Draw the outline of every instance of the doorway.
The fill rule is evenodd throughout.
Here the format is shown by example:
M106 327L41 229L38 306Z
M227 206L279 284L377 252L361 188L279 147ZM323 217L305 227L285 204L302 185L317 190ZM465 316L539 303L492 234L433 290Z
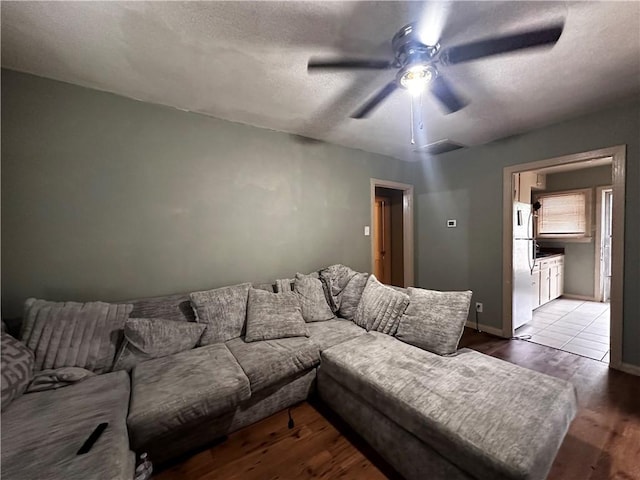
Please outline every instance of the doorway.
M371 236L372 272L383 283L400 287L413 286L413 185L376 179L371 179L371 223L372 227Z
M373 229L375 251L374 274L383 283L403 287L404 283L403 224L403 190L381 187L375 187L375 211Z
M612 166L612 194L610 200L611 231L610 294L610 351L609 367L628 371L628 367L622 363L622 326L624 251L624 202L626 147L622 145L608 148L505 167L503 173L503 301L502 309L503 319L502 335L511 338L514 334L513 303L514 273L512 256L514 239L514 195L519 195L514 180L515 174L548 169L569 171L586 162L595 162L608 160ZM567 301L575 303L585 303L586 298L575 298ZM590 305L583 305L581 310L590 310ZM584 241L596 242L596 238ZM596 214L596 220L601 217ZM600 265L596 261L596 268Z

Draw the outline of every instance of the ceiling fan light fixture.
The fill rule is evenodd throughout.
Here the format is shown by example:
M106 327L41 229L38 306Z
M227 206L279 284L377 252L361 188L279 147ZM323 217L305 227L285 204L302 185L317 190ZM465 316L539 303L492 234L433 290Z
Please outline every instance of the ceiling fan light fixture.
M416 94L424 91L429 84L436 78L437 72L435 68L429 65L418 64L420 65L414 65L402 70L399 75L399 83L401 87L407 89L410 93Z

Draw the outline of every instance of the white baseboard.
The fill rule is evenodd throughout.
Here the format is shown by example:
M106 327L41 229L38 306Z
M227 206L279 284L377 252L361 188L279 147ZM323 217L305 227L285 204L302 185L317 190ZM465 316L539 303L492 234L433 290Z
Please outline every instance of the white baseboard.
M485 325L480 323L478 326L481 331L504 338L503 333L501 329ZM467 321L466 326L470 328L475 330L476 329L476 325L475 321Z
M580 300L597 302L600 300L598 300L594 297L590 296L571 294L563 294L561 297L563 298Z
M619 370L632 375L640 376L640 366L625 363L621 363L618 369Z

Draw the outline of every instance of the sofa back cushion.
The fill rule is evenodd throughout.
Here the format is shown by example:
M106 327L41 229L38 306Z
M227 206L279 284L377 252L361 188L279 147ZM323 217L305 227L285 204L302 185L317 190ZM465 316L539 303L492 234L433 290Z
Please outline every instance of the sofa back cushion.
M325 286L328 300L331 308L334 312L338 312L341 304L342 296L342 292L349 282L350 279L358 273L349 267L341 264L334 264L319 271L319 275Z
M124 340L115 361L114 370L130 370L137 364L143 361L170 355L194 348L198 343L207 325L193 322L177 322L172 320L160 319L130 318L126 323L124 329Z
M206 345L224 342L240 336L244 333L244 329L246 318L248 293L251 286L250 282L206 291L194 292L190 294L191 303L196 313L198 323L206 324L206 328L200 340L200 345Z
M369 331L373 330L392 335L396 333L400 320L406 309L409 302L409 296L390 287L384 285L378 281L375 275L370 275L368 279L354 317L354 322Z
M133 304L133 309L130 316L137 318L158 318L179 321L188 321L193 322L197 319L191 305L191 300L188 293L183 293L177 294L137 299L125 302Z
M399 325L396 337L402 341L437 354L442 355L455 353L467 319L472 293L472 291L442 292L409 287L410 303Z
M342 290L340 297L340 305L338 311L338 315L342 318L353 320L358 306L369 277L369 273L358 273L352 276Z
M124 324L133 308L131 304L112 304L101 302L78 303L74 302L53 302L31 298L25 302L25 312L22 326L21 339L35 354L35 369L40 370L64 367L82 367L97 373L104 373L111 370L117 347L121 342Z
M10 404L15 399L22 395L33 378L34 362L34 355L24 344L5 332L2 332L0 341L1 373L1 410L4 411Z
M310 336L303 317L298 294L294 292L272 293L260 290L252 289L249 292L247 312L247 322L245 342L302 336Z
M322 282L319 279L312 276L297 273L294 282L294 291L298 294L303 318L307 322L327 321L335 317L326 299Z

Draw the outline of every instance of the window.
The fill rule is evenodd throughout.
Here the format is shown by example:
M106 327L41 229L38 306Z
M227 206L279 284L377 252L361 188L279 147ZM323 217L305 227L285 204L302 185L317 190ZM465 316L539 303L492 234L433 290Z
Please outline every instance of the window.
M536 196L541 205L537 218L537 238L584 238L588 239L591 235L591 189L583 189L570 191L549 193Z

